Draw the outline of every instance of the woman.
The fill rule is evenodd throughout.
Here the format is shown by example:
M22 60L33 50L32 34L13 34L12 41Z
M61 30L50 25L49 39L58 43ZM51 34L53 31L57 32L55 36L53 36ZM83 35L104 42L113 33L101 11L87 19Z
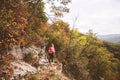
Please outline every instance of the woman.
M53 60L55 52L54 44L52 43L50 47L49 48L49 63L53 62Z

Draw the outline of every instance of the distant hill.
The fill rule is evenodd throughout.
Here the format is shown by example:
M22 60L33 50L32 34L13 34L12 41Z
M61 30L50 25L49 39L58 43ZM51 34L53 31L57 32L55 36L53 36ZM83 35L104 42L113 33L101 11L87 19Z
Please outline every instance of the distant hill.
M120 34L111 34L107 35L98 35L97 37L102 40L103 40L114 43L120 44Z

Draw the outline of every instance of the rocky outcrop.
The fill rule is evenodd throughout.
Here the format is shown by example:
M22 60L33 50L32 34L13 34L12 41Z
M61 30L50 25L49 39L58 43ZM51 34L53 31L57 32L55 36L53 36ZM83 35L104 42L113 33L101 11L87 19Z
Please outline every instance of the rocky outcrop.
M23 62L25 61L18 60L13 62L12 61L11 65L13 68L13 72L14 70L13 76L19 76L17 75L22 76L23 76L27 74L28 73L33 73L31 74L37 73L37 69L30 65L30 64Z
M19 47L15 48L9 52L9 54L13 54L17 59L12 62L11 61L11 65L13 69L13 76L9 79L12 80L30 80L32 78L36 78L31 80L71 80L65 76L62 72L62 65L56 58L53 63L49 63L47 58L47 54L45 52L45 46L44 48L40 48L33 46L32 47L26 48L25 47L23 52L20 48L19 50ZM35 55L40 58L37 59L39 59L39 63L38 61L39 66L36 68L27 63L22 60L23 58L23 53L28 53L30 51L32 51L30 50L34 51ZM17 55L18 54L20 55ZM35 77L32 77L33 76Z

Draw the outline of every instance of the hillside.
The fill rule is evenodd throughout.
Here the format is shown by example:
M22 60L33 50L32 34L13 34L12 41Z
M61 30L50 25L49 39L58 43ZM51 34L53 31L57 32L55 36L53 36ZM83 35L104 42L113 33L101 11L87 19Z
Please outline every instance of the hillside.
M120 65L120 54L119 45L108 43L97 39L94 35L94 33L89 32L89 33L85 35L80 33L76 30L72 30L74 31L71 31L71 36L72 36L70 45L72 45L73 46L68 46L68 48L65 47L67 46L63 44L66 40L67 35L65 38L61 38L60 36L60 41L57 37L59 36L55 36L55 38L51 37L55 35L61 35L59 34L54 34L52 33L47 36L51 36L48 38L52 38L55 45L56 52L55 55L55 59L54 63L50 64L48 63L47 56L47 52L49 44L47 46L44 42L44 44L39 44L39 42L32 42L32 44L26 47L21 48L20 45L16 45L6 54L1 54L0 63L1 64L0 67L1 71L0 76L1 79L15 79L19 80L23 79L28 80L32 79L33 80L79 80L95 80L104 79L108 80L112 78L112 80L119 80L120 78L118 73L120 72L119 69L120 71L119 63ZM61 41L62 39L63 41L63 42ZM113 76L114 74L114 78Z
M98 35L98 37L99 39L107 41L113 43L120 44L120 34L111 34L107 35Z
M104 46L105 46L107 50L113 54L114 54L114 57L118 58L120 61L120 44L115 44L108 42L104 42Z
M3 71L4 70L1 70L0 75L0 80L17 80L15 79L20 80L72 80L70 79L63 74L65 73L62 73L62 65L59 61L55 60L54 63L49 64L51 63L49 63L46 55L45 54L47 53L42 53L38 55L42 55L40 56L36 55L36 53L40 52L36 50L38 50L37 46L35 49L35 47L30 49L35 51L34 54L35 58L38 58L38 63L35 63L39 66L36 67L34 66L30 63L26 62L22 59L20 58L24 56L24 55L20 50L22 49L19 48L15 48L17 49L11 51L11 53L7 54L12 56L15 57L9 64L11 65L9 66L5 65L10 68L10 66L13 70L11 74L8 73L10 73L7 69ZM24 49L26 48L23 49L26 50L27 50L26 53L29 53L29 50L28 50L29 48ZM15 51L19 51L18 50L21 52L16 53L12 53ZM21 54L21 57L19 57L15 54L19 54L17 55ZM43 51L42 48L41 50ZM3 69L2 67L1 69Z

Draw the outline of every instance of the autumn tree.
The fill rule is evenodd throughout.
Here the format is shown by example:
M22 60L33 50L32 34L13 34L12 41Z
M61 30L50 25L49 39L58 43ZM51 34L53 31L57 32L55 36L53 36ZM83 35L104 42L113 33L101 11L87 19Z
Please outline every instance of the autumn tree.
M3 52L11 49L13 45L18 44L16 45L21 44L23 47L26 43L26 37L28 37L27 35L32 32L33 33L35 33L41 26L42 25L46 22L47 22L47 18L46 14L48 13L44 12L45 1L41 0L6 0L8 1L4 0L1 0L0 3L1 3L0 8L0 30L1 28L0 34L1 38L0 36L0 49L1 53L5 53ZM52 12L56 13L56 11L64 12L66 11L61 10L61 11L57 9L62 9L60 8L56 8L55 1L53 0L48 0L48 4L51 4L52 7L54 5L55 8L51 7ZM59 0L58 2L63 6L68 5L66 4L70 2L70 1ZM31 36L30 34L29 37Z
M69 8L67 6L70 2L71 4L71 0L47 0L47 4L48 2L51 6L50 11L54 13L54 16L58 17L62 17L64 12L68 13L69 12Z
M67 32L69 32L69 29L68 24L60 20L58 21L57 21L51 25L50 24L49 30L48 28L46 33L45 31L45 35L47 39L48 37L47 42L48 40L48 45L52 42L54 42L55 46L56 44L57 51L61 51L62 50L63 52L63 45L65 47L66 44L68 44L68 36Z
M0 8L0 49L1 53L7 53L2 51L6 51L12 48L12 46L16 44L20 44L24 45L25 44L25 40L24 37L26 34L25 30L27 23L27 19L26 19L28 14L27 9L28 8L24 5L14 6L21 3L21 0L6 0L8 1L4 0L0 0L0 5L1 3Z

